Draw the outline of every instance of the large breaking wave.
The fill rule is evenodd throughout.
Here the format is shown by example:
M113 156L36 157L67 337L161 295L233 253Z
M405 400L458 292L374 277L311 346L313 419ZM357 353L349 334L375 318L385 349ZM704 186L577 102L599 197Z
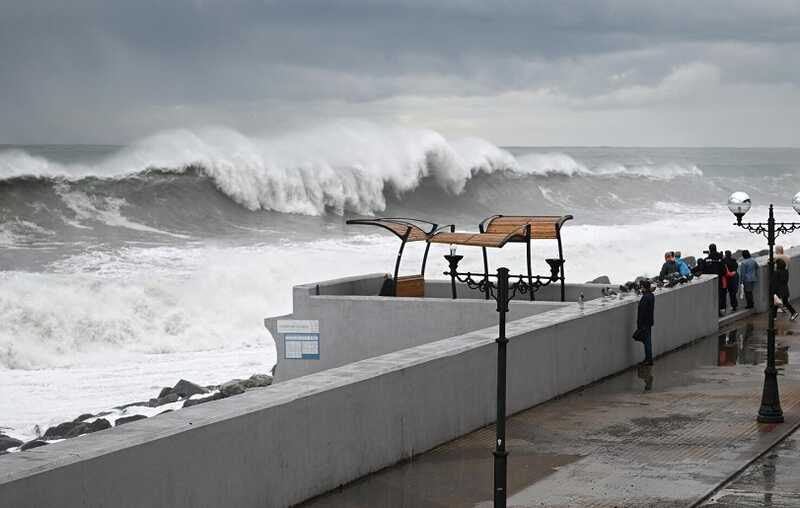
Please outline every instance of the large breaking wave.
M444 195L459 195L471 180L482 175L503 174L513 177L587 177L604 178L625 177L669 180L679 177L703 175L696 166L674 164L648 165L604 164L591 168L566 154L558 152L530 153L516 157L510 152L479 138L449 140L433 130L384 127L362 122L346 122L280 136L251 137L227 128L184 129L160 133L142 140L101 161L89 164L63 164L17 150L0 152L0 178L6 186L64 184L80 192L117 182L121 185L144 187L143 181L170 181L170 175L188 175L209 179L220 192L248 210L261 210L308 215L341 214L348 212L364 214L379 212L387 208L387 200L408 194L430 180Z

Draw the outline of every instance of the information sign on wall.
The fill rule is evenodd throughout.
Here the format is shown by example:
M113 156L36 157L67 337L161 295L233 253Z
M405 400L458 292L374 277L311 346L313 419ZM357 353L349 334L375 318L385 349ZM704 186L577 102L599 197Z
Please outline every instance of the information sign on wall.
M277 325L277 332L284 335L284 359L291 359L316 360L320 359L320 354L319 341L320 337L318 320L278 320Z

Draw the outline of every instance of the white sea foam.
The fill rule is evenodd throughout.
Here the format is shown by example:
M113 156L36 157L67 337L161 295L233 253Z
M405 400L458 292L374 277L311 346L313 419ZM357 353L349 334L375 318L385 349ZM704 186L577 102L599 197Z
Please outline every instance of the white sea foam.
M663 164L650 164L630 165L606 163L591 169L567 154L555 152L547 153L532 153L519 156L515 171L525 174L543 176L575 176L614 177L618 176L639 177L661 180L670 180L678 177L693 176L702 176L703 172L695 165L681 165L673 163Z
M23 175L54 176L71 179L89 176L116 178L138 174L149 167L178 172L197 166L212 179L221 191L246 208L315 215L333 212L373 213L385 209L387 193L401 194L415 189L425 177L432 177L446 193L460 193L475 174L505 171L522 175L546 176L633 176L664 179L703 174L696 166L684 167L676 164L631 166L608 164L593 169L563 153L531 153L516 158L509 152L481 139L475 138L449 140L433 130L382 126L353 120L277 136L246 136L233 130L221 127L163 132L137 142L102 162L92 165L62 165L18 151L0 152L0 179Z

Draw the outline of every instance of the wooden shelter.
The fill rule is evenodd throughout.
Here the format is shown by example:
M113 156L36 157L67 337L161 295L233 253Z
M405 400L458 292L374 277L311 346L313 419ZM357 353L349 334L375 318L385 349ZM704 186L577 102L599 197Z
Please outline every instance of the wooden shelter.
M428 241L432 243L439 243L480 247L483 255L484 275L488 278L489 268L487 247L501 248L510 242L526 243L526 253L527 275L529 284L533 281L531 240L556 240L558 247L558 259L560 260L559 277L561 288L561 301L565 300L563 247L561 236L561 230L564 223L572 219L573 215L553 216L515 216L495 215L486 219L479 224L479 233L461 232L440 232L433 235ZM533 299L533 291L529 297Z
M574 217L570 215L558 216L516 216L494 215L479 223L479 232L457 232L454 225L440 226L436 223L417 219L391 217L347 220L348 225L367 225L380 227L394 233L401 241L396 260L394 272L394 287L392 292L393 296L424 296L424 275L430 244L434 243L480 247L483 255L484 277L488 278L489 274L488 248L502 248L508 243L526 243L527 276L530 285L534 277L532 270L532 240L556 240L558 245L559 277L561 288L561 301L565 300L563 253L561 230L564 223ZM425 240L426 244L420 274L399 277L400 263L406 243ZM533 300L533 291L529 296Z

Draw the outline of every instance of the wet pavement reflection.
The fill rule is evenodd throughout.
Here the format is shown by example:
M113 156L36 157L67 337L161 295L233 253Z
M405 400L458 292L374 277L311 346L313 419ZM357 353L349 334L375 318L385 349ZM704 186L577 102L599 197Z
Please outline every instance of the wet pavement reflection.
M751 365L758 365L766 362L767 352L767 343L765 334L755 334L755 324L751 322L746 322L743 327L734 328L725 333L721 333L718 338L719 350L719 357L718 366L730 366L738 364ZM789 345L781 341L781 336L793 331L785 326L776 326L776 351L775 362L777 366L788 364Z
M699 499L747 462L746 455L769 440L775 427L758 427L755 421L766 354L765 316L755 316L658 358L653 366L638 366L509 418L509 505L520 506L650 506L654 503L682 506L690 499ZM489 506L492 489L492 453L494 426L487 427L302 504L306 507L353 507L394 506L407 507ZM783 372L800 362L800 356L791 357L800 340L788 319L777 320L776 363ZM781 464L789 464L790 458L778 454L772 463L759 468L750 480L760 478L764 493L775 499L775 490L783 480L775 479L774 470ZM780 376L785 411L790 404L800 407L800 381L790 385L788 376ZM793 472L783 476L800 486L800 442L792 440ZM773 504L777 506L800 506L800 497L791 504Z

